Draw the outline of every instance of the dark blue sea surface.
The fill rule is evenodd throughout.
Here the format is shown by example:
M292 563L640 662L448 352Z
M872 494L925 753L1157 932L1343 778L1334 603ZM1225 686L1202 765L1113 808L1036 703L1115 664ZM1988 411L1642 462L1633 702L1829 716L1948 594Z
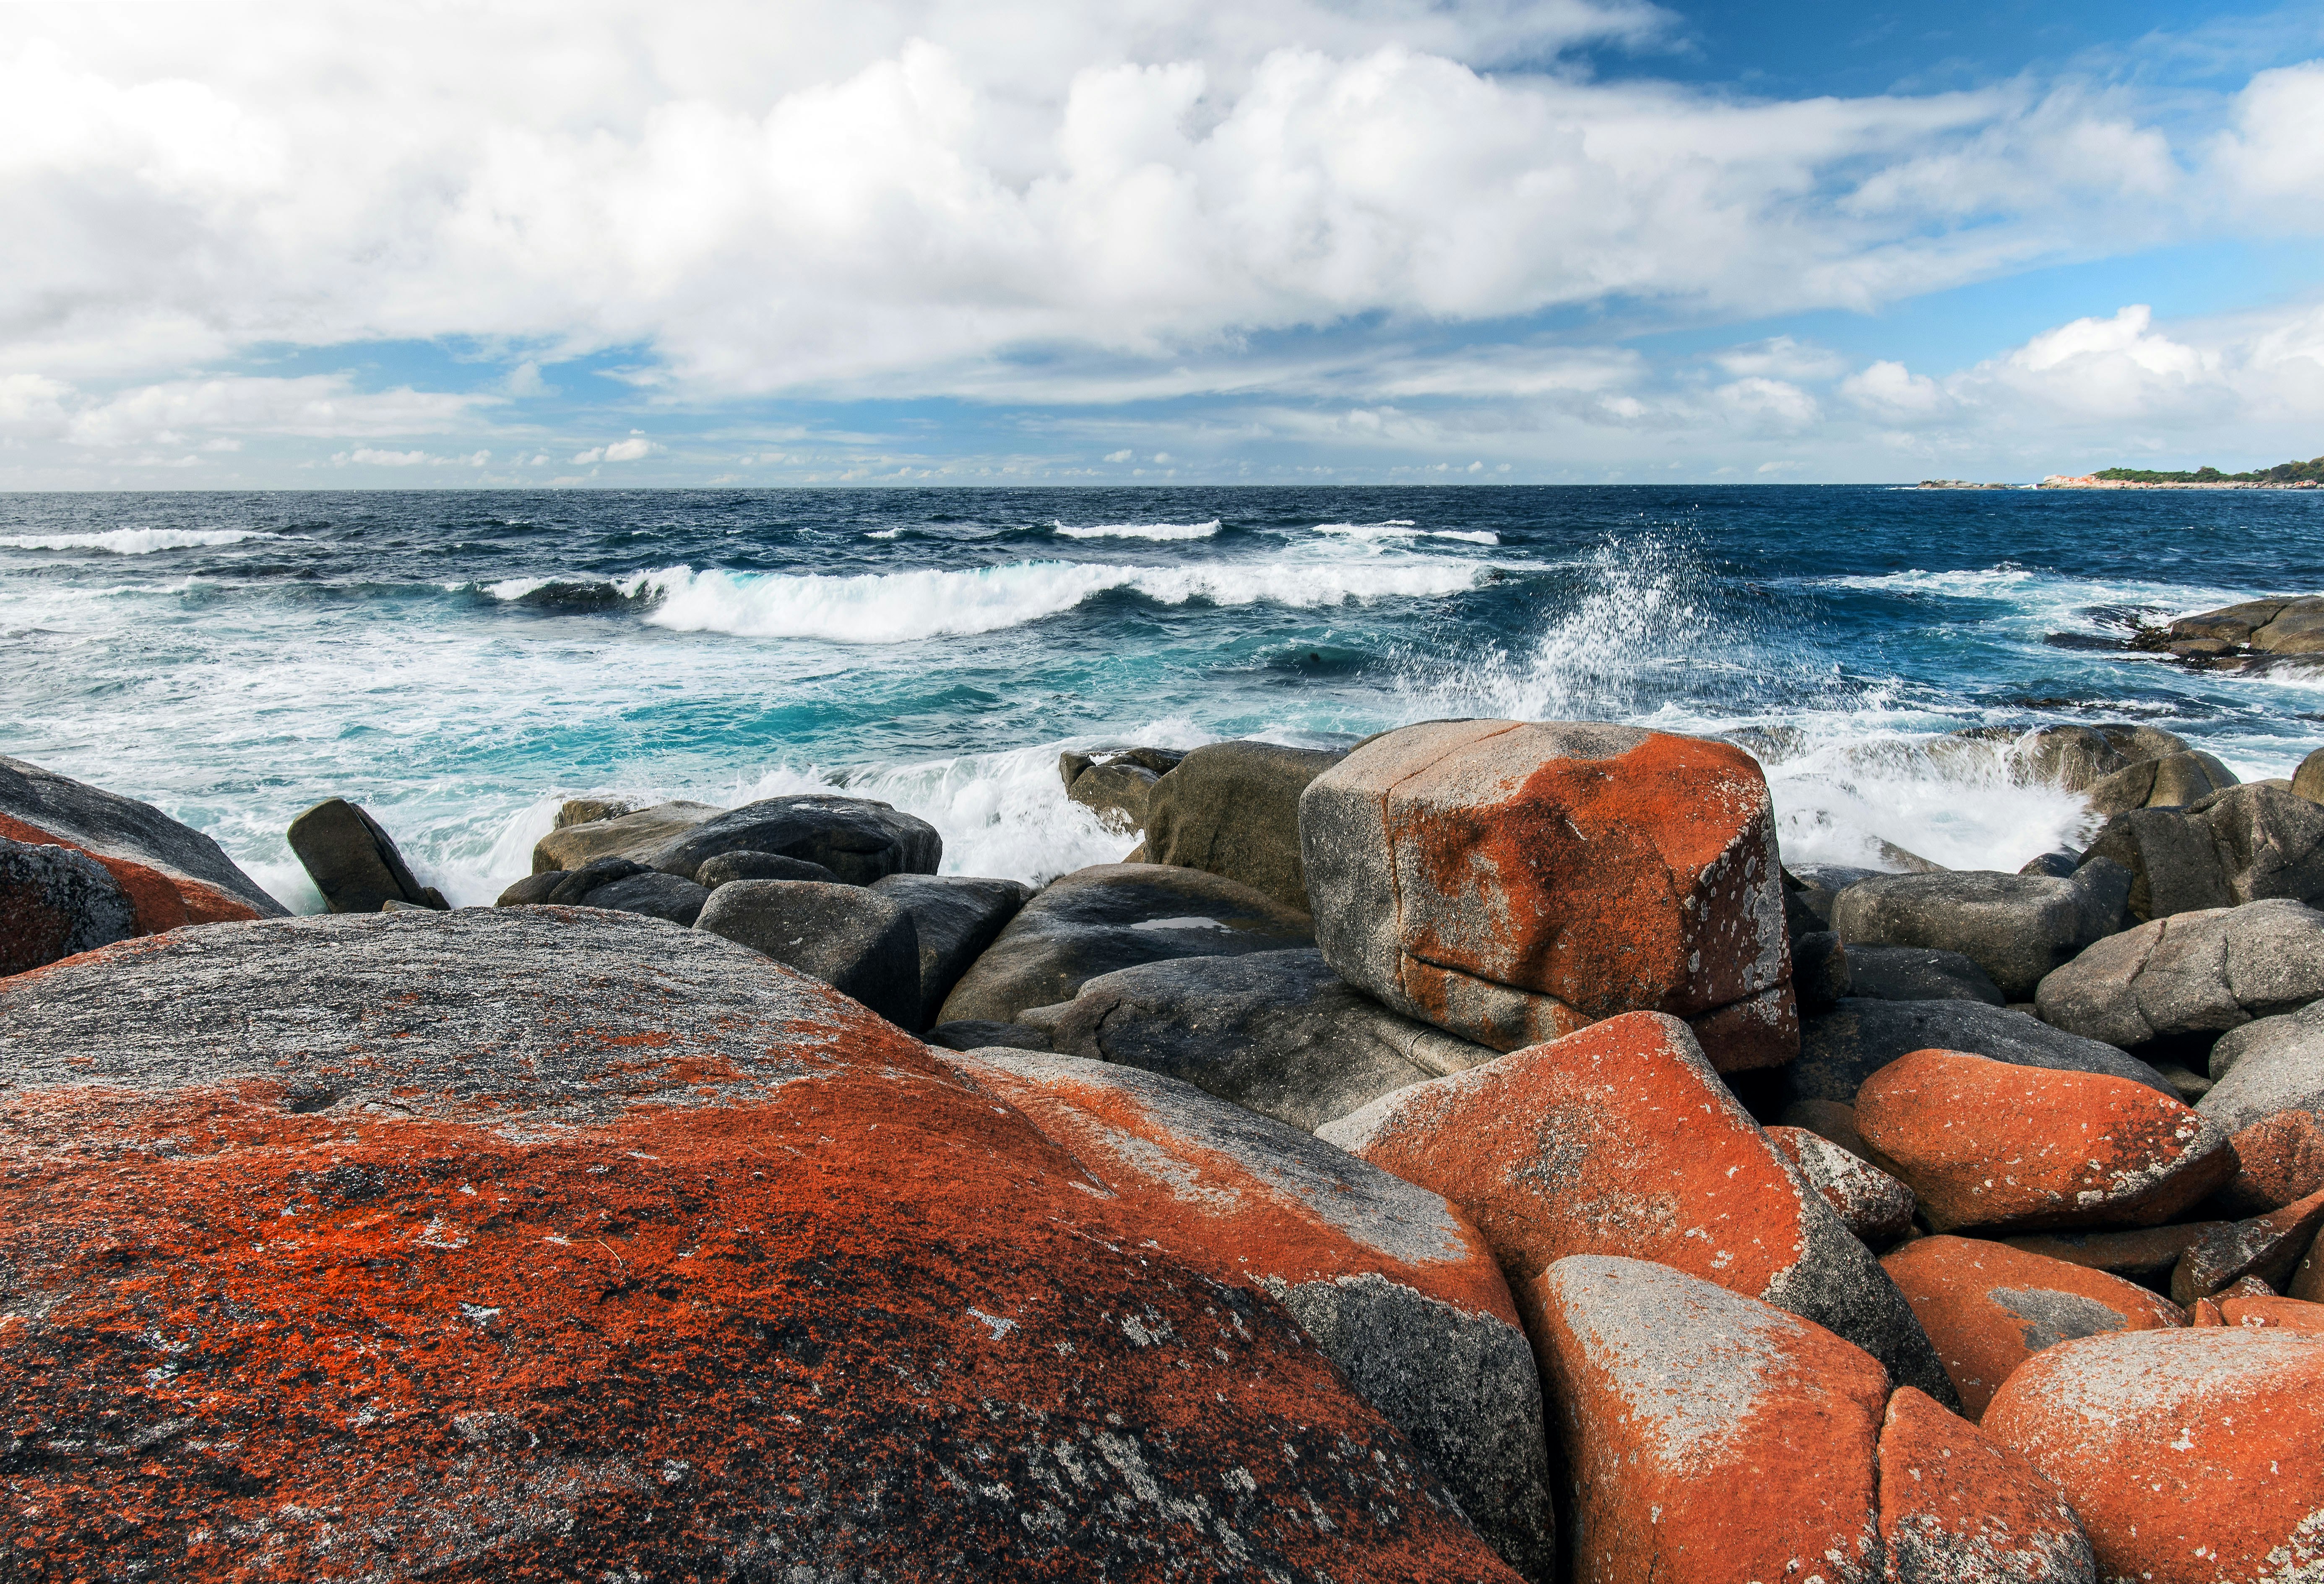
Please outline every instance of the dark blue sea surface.
M1250 736L1322 744L1434 716L1609 718L1735 736L1766 764L1794 860L1866 858L1885 839L1950 866L2009 866L2088 828L2078 798L2015 780L1992 755L1929 754L1931 740L1961 727L2135 719L2168 727L2217 753L2246 779L2284 773L2324 737L2324 681L2200 672L2111 648L2134 625L2267 593L2324 590L2324 492L1914 491L1879 487L1720 487L304 493L0 496L0 750L152 801L209 833L293 905L315 905L281 834L298 811L329 794L364 801L456 901L485 901L520 874L560 799L590 792L733 802L780 791L844 785L915 811L945 832L948 870L1036 877L1118 857L1126 843L1063 798L1054 764L1060 749Z

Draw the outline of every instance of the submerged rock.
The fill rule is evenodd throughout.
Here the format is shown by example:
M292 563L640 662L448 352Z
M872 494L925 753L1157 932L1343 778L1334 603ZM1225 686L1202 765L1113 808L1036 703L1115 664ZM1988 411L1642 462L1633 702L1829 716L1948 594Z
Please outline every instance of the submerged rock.
M1756 761L1728 744L1602 725L1467 721L1420 725L1370 739L1312 783L1301 799L1300 830L1321 950L1338 973L1397 1010L1498 1050L1559 1037L1599 1019L1643 1009L1685 1018L1721 1071L1781 1064L1797 1051L1797 1033L1771 800Z

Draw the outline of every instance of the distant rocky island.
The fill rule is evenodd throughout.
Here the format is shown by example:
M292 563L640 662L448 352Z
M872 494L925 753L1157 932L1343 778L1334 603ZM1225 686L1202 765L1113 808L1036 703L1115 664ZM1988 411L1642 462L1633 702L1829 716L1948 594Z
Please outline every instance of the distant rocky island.
M2289 461L2266 468L2230 475L2208 466L2190 471L2157 471L2115 468L2083 476L2052 475L2042 479L2039 488L2276 488L2314 489L2324 486L2324 456L2304 461Z

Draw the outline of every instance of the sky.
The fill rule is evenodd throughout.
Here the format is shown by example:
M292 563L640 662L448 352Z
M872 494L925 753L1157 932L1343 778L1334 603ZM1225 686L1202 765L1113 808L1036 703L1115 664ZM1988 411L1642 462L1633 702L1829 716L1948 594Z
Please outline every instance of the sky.
M0 489L1263 483L2023 482L2110 466L2246 468L2324 453L2324 7L2152 4L1647 4L1641 0L852 1L850 5L0 5Z

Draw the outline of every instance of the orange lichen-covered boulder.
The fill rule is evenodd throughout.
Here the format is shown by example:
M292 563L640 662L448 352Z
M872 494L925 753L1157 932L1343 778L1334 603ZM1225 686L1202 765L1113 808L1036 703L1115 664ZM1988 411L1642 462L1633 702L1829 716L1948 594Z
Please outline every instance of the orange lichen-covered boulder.
M1971 1420L1981 1416L1996 1390L2026 1357L2061 1340L2106 1331L2176 1327L2185 1322L2177 1304L2119 1277L1995 1242L1937 1235L1908 1242L1883 1258L1883 1265L1912 1306L1960 1394L1961 1403Z
M1868 1584L1883 1577L1876 1453L1889 1385L1877 1360L1819 1326L1656 1263L1586 1255L1555 1262L1521 1293L1550 1395L1570 1481L1570 1577L1594 1584L1717 1584L1823 1578L1827 1584Z
M1300 799L1300 841L1320 949L1339 974L1400 1011L1503 1051L1563 1035L1596 1020L1638 1009L1686 1019L1720 1070L1778 1065L1799 1046L1771 799L1760 768L1748 754L1724 743L1605 725L1483 720L1416 725L1371 739L1311 783Z
M1905 1386L1890 1396L1878 1445L1879 1519L1888 1579L1897 1584L2094 1584L2096 1570L2091 1548L2073 1511L2058 1487L2020 1453L1998 1444L1918 1391Z
M2023 1453L2063 1489L2093 1543L2101 1578L2152 1584L2238 1584L2311 1579L2324 1570L2324 1340L2283 1329L2214 1325L2101 1335L2061 1343L2030 1358L1997 1393L1981 1424L1987 1434Z
M1911 1190L1899 1181L1837 1144L1803 1128L1776 1125L1765 1128L1768 1138L1858 1238L1883 1246L1902 1237L1910 1228L1915 1205Z
M1892 1061L1866 1080L1856 1098L1857 1125L1875 1159L1911 1186L1930 1225L1939 1230L2153 1224L2169 1219L2221 1185L2236 1172L2235 1153L2222 1127L2190 1107L2136 1083L2106 1075L2018 1067L1958 1051L1923 1050Z
M1821 1323L1879 1357L1896 1376L1950 1402L1952 1389L1918 1323L1876 1260L1738 1104L1710 1067L1686 1026L1670 1016L1641 1012L1611 1018L1562 1039L1393 1093L1318 1130L1319 1136L1451 1200L1483 1234L1515 1286L1566 1255L1600 1253L1654 1260Z
M596 909L533 908L263 921L129 941L0 983L0 1247L10 1291L0 1321L0 1392L12 1450L0 1576L477 1580L517 1577L1296 1577L1510 1579L1406 1437L1356 1394L1277 1301L1146 1246L1118 1200L1011 1106L948 1073L916 1042L829 989L706 932Z
M2324 1304L2278 1296L2222 1298L2216 1306L2225 1325L2257 1328L2278 1328L2324 1337Z
M1480 1236L1440 1196L1360 1161L1304 1132L1162 1075L1074 1056L992 1049L938 1060L1021 1111L1119 1199L1123 1218L1141 1229L1141 1243L1221 1281L1257 1286L1279 1299L1363 1395L1407 1433L1487 1538L1528 1579L1554 1579L1556 1550L1545 1422L1537 1371L1505 1279Z
M106 868L134 907L138 933L155 933L187 924L283 916L288 911L250 879L213 840L141 801L90 786L23 761L0 755L0 838L30 845L54 845L84 853Z
M2273 1211L2324 1189L2324 1118L2309 1110L2292 1109L2277 1112L2239 1130L2231 1137L2239 1166L2236 1174L2219 1191L2220 1201L2237 1213L2246 1215Z

